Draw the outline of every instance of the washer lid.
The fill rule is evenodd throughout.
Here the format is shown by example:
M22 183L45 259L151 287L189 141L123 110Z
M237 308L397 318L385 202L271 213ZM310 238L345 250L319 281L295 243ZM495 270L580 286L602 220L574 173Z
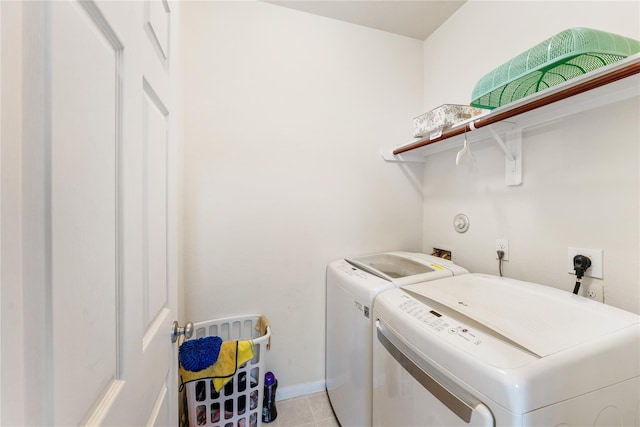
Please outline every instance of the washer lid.
M422 274L435 271L432 267L405 257L391 253L382 253L356 258L346 259L346 261L370 273L389 281L394 281L395 279Z
M500 277L475 274L469 274L407 286L406 290L443 305L474 320L540 357L544 357L634 324L638 324L640 316L551 287Z

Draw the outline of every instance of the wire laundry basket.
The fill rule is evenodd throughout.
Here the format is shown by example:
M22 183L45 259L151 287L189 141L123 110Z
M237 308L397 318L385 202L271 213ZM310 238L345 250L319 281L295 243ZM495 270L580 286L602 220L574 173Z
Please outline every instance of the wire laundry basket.
M201 379L185 383L189 427L205 426L210 427L260 427L262 423L262 410L264 383L264 363L266 347L271 335L270 327L266 328L266 332L263 336L256 328L260 315L246 315L246 316L232 317L196 323L194 327L195 332L191 339L195 339L210 336L218 336L224 341L246 340L253 339L254 349L254 358L238 367L234 376L219 392L215 390L212 379Z

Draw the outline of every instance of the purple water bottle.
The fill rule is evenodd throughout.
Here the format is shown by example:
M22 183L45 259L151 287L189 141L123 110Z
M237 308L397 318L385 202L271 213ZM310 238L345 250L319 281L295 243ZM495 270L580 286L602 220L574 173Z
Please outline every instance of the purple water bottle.
M263 401L262 418L263 423L269 423L273 421L277 418L277 411L275 402L276 398L277 381L274 374L272 372L268 372L265 374L264 397Z

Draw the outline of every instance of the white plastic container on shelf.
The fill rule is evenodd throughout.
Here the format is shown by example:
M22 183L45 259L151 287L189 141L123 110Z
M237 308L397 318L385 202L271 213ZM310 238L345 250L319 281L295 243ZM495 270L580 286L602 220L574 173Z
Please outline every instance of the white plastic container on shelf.
M266 332L263 336L256 328L260 315L245 315L247 316L232 317L196 323L194 327L195 332L191 339L209 336L218 336L224 341L253 340L255 352L253 359L238 367L234 377L217 393L210 378L192 381L185 384L188 416L190 427L202 426L213 427L260 427L262 423L262 411L265 369L264 367L265 351L271 335L270 327L266 327Z

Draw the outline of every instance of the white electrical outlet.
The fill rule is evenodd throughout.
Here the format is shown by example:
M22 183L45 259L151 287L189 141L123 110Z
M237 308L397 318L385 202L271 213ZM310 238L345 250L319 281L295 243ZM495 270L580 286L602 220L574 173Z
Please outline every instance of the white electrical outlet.
M502 250L504 253L503 261L508 261L509 259L509 243L507 239L496 239L496 252L499 250ZM496 259L498 259L497 254L497 252L496 255Z
M584 287L583 294L586 298L594 300L600 302L604 303L604 286L599 283L594 283L592 282L588 284L583 284Z
M586 270L584 275L590 277L601 279L603 279L603 251L600 249L589 249L569 247L568 250L568 273L575 275L575 272L573 262L573 258L577 255L582 255L588 257L591 261L591 266Z

